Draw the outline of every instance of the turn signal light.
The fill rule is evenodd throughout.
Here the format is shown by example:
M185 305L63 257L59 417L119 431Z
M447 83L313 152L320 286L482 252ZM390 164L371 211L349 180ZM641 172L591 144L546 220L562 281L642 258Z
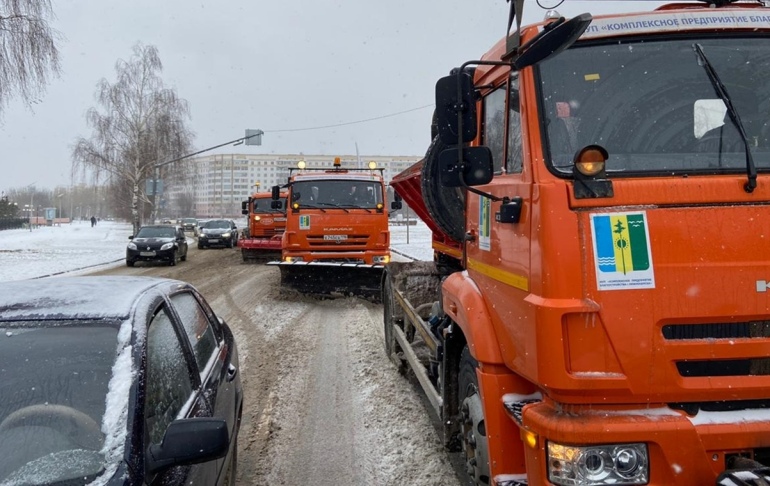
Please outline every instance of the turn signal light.
M576 156L574 164L577 171L586 176L591 177L596 176L604 171L606 161L608 157L607 152L600 147L596 146L589 146L584 149Z

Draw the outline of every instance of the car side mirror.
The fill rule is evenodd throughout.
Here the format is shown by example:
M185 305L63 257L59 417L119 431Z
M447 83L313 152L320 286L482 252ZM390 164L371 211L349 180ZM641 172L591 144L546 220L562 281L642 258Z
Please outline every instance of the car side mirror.
M134 236L135 235L132 235L128 237L129 240L133 240Z
M187 418L173 421L169 425L160 444L151 444L146 455L146 468L149 473L155 473L173 466L195 464L221 458L228 454L229 440L227 423L224 419L201 418Z

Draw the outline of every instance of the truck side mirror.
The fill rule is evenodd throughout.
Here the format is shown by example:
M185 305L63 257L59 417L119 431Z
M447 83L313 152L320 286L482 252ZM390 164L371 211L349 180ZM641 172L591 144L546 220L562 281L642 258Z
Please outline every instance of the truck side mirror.
M494 172L491 150L485 146L477 147L464 147L462 151L463 161L458 160L459 151L457 147L446 149L439 154L439 168L442 185L446 187L458 187L482 185L491 183Z
M391 209L394 210L398 210L402 209L403 204L402 203L402 199L400 195L396 192L394 190L394 200L391 204Z
M243 210L247 210L248 204L249 201L242 201L241 205L242 209ZM245 214L247 213L242 213Z
M585 31L593 20L591 14L585 12L566 21L562 18L546 26L541 33L519 49L519 54L514 63L514 67L518 70L541 62L558 54L572 45Z
M475 139L477 134L476 98L471 75L465 71L456 73L439 79L436 85L436 117L439 139L446 145L454 146L458 144L459 129L458 124L458 113L462 113L462 142L466 143ZM461 99L458 99L458 82L460 86Z
M271 208L274 209L283 209L283 202L282 200L278 200L276 201L272 201L271 204Z
M279 199L280 197L280 186L276 185L274 186L272 186L272 190L271 199L274 200L274 201Z

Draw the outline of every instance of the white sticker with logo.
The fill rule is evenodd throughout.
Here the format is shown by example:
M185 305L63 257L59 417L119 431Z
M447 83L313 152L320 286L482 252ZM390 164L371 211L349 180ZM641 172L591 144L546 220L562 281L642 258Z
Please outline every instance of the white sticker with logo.
M299 219L299 229L302 230L309 230L310 228L310 216L308 215L301 215Z
M599 290L614 290L647 289L655 288L654 269L651 250L648 224L645 212L620 212L592 214L590 218L591 224L597 286Z
M479 206L479 246L480 250L491 251L491 199L480 195Z

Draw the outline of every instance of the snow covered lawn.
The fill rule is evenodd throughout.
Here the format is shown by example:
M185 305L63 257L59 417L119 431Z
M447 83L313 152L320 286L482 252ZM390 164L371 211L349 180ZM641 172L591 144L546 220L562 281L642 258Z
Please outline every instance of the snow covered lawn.
M89 222L76 222L59 226L0 231L0 281L19 280L86 270L93 270L102 265L123 265L128 237L133 233L130 223L110 221L102 221L92 228ZM430 231L425 224L418 220L417 225L391 225L391 245L395 254L404 255L413 259L432 260L431 239Z

